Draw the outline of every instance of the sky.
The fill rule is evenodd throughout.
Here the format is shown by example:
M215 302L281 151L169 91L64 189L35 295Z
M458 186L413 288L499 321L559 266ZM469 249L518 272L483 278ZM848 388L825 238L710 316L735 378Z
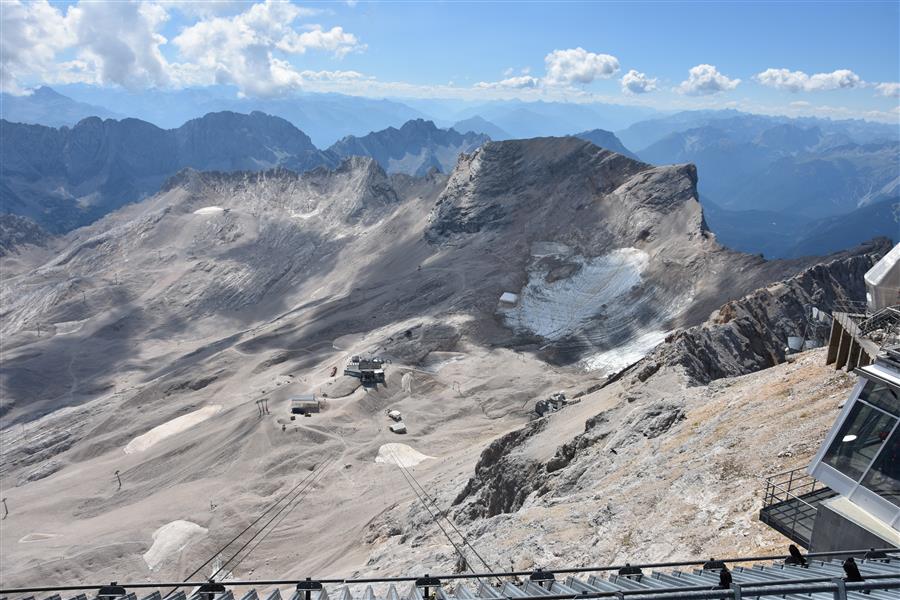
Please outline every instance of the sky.
M900 2L367 2L363 0L346 2L125 1L27 2L0 0L0 87L7 93L26 94L36 86L76 83L141 90L228 85L245 97L283 96L301 92L336 92L382 98L445 98L461 100L520 99L645 105L656 109L733 108L760 113L867 119L898 123L900 115Z

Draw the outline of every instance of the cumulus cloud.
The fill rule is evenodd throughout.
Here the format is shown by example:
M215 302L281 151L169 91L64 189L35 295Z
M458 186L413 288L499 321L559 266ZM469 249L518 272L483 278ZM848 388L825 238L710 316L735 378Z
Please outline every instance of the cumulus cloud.
M317 14L320 9L310 9L275 0L250 5L228 1L204 3L139 1L95 2L85 1L63 8L42 0L28 2L4 1L0 42L0 86L4 92L27 93L23 82L114 84L133 89L160 86L208 85L214 83L235 84L244 94L271 95L301 86L304 78L288 58L311 51L326 52L339 59L366 48L355 35L338 26L327 28L314 24L299 24L298 20ZM169 18L168 10L177 10L193 20L171 43L179 52L170 63L160 49L170 43L159 31Z
M634 95L648 93L654 91L656 88L657 79L648 77L645 73L639 72L631 68L620 80L623 93L630 95Z
M475 84L475 87L483 89L525 89L536 88L540 85L540 80L532 76L524 75L523 76L511 77L495 82L480 82Z
M887 97L900 97L900 83L885 82L875 85L875 88L879 95Z
M707 64L700 64L690 69L688 79L682 82L678 88L678 91L684 94L693 96L710 95L716 94L731 90L737 87L741 81L740 79L732 79L720 73L715 66Z
M61 63L63 72L82 78L93 72L96 84L117 84L130 89L168 85L170 81L167 62L160 50L160 46L168 41L156 31L169 17L163 6L146 2L138 3L117 2L113 3L99 3L89 2L80 4L69 12L74 15L72 23L77 42L76 46L78 59L70 63Z
M19 82L24 78L35 75L42 75L55 69L55 58L58 52L77 41L72 28L71 8L64 14L44 0L25 3L17 1L5 3L0 13L0 29L3 33L0 37L0 91L20 95L28 92Z
M302 77L287 61L278 57L277 53L302 54L311 49L329 52L340 58L351 52L364 49L355 35L335 26L327 30L316 24L301 33L292 24L304 13L293 4L269 1L254 5L244 12L232 17L217 17L201 21L186 29L173 40L183 57L213 74L216 83L237 85L243 92L263 96L276 94L302 85Z
M549 85L560 85L587 84L597 79L607 79L613 76L619 69L619 62L616 57L606 54L599 54L587 51L580 47L572 49L556 50L545 56L546 74L544 81Z
M800 92L825 91L858 87L863 83L861 78L852 71L847 69L836 70L830 73L821 73L810 75L802 71L791 71L787 69L777 69L771 68L755 75L755 79L761 84L769 87L794 93Z

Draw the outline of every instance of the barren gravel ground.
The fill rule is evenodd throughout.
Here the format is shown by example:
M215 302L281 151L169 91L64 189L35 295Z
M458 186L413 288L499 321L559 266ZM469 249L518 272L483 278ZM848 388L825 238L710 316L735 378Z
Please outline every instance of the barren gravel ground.
M667 366L643 383L623 380L536 424L527 425L534 402L562 389L572 396L604 381L579 361L598 352L631 347L649 330L667 331L700 323L724 302L797 272L815 261L769 262L723 249L703 227L694 171L689 165L652 168L571 138L492 143L462 159L451 176L389 177L371 161L352 159L334 171L216 174L183 173L157 195L69 235L51 259L2 264L0 336L0 485L11 515L0 522L0 579L4 584L182 578L317 466L329 464L304 498L248 558L228 567L235 577L293 577L452 570L457 561L394 464L375 461L385 443L402 443L430 458L409 468L424 485L453 516L498 568L513 563L555 564L682 556L764 547L777 539L753 520L759 473L800 464L816 446L850 380L827 376L817 352L759 375L694 389ZM507 328L497 303L502 291L520 291L538 271L551 279L575 277L575 332L555 342ZM531 248L569 248L589 262L616 251L641 256L641 268L609 298L618 306L587 306L604 282L577 278L578 265L557 264L535 272ZM373 353L389 358L387 384L374 389L360 388L339 375L350 355ZM326 396L322 413L290 420L288 397L306 391ZM481 464L485 447L525 427L530 434L499 449L506 462ZM409 432L403 437L389 432L388 409L400 410ZM587 435L584 422L604 414Z

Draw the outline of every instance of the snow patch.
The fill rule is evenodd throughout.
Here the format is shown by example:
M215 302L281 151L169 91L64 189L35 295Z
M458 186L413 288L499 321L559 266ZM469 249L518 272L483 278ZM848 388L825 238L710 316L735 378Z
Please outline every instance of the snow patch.
M208 206L195 210L194 213L196 215L212 215L221 214L225 212L224 208L217 206Z
M151 571L159 567L163 562L179 553L193 540L206 534L208 530L193 522L182 520L176 520L160 527L152 535L153 542L151 547L142 557Z
M85 320L73 320L75 321L58 322L53 324L57 335L69 335L77 332L82 329Z
M59 536L59 534L39 533L32 533L24 536L18 540L18 543L30 543L39 542L54 538Z
M406 468L413 467L428 459L433 459L434 457L423 454L417 451L408 445L399 443L389 443L380 446L375 461L377 463L398 465Z
M660 330L649 331L614 349L597 353L583 359L580 364L586 371L598 372L602 375L611 375L643 358L652 349L663 341L669 332Z
M222 409L221 405L209 405L188 414L178 417L156 427L132 440L124 449L125 454L131 454L145 451L157 443L169 437L182 432L204 421L217 413Z
M641 275L649 263L649 254L633 247L613 251L600 257L590 258L576 255L568 257L567 261L581 267L572 276L550 282L545 281L550 270L539 263L529 271L529 281L520 295L517 307L502 311L507 323L515 330L531 332L552 341L560 340L578 331L583 324L602 311L609 318L616 318L616 312L627 307L628 303L625 297L633 288L641 283ZM551 248L543 247L539 249L544 257Z

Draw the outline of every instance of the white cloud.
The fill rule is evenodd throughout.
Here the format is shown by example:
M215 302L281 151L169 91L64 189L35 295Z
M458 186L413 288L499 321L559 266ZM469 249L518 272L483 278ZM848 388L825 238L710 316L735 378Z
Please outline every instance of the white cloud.
M579 47L574 49L556 50L545 56L546 74L544 81L550 85L562 85L587 84L592 82L596 79L607 79L614 75L619 69L619 60L612 55L591 53Z
M316 24L297 24L298 20L322 12L275 0L250 5L228 1L206 3L131 1L103 2L81 1L64 9L43 0L25 3L4 1L0 39L0 84L4 92L25 93L28 82L114 84L133 89L152 87L200 85L223 83L236 85L242 94L270 95L301 87L304 78L288 58L312 51L326 52L339 59L352 52L366 49L356 36L337 25L328 29ZM169 17L167 8L179 11L193 21L171 42L178 51L178 57L169 63L161 49L170 42L159 32ZM239 9L244 11L228 16L222 15Z
M742 80L738 79L731 79L719 72L715 66L707 64L700 64L690 69L688 79L682 82L677 89L680 93L693 96L709 95L721 93L736 88Z
M317 24L300 33L292 25L304 12L292 4L268 0L264 3L255 4L244 12L229 18L218 17L201 21L186 29L173 40L183 58L210 72L216 83L237 85L243 93L261 96L278 94L302 86L303 79L288 61L278 57L278 53L300 55L311 49L327 51L340 58L350 52L365 49L355 36L336 26L326 30Z
M366 79L373 79L372 77L368 77L357 71L318 71L304 70L299 73L301 77L304 81L340 82L355 81Z
M632 69L627 72L620 80L623 93L630 95L642 94L654 91L656 88L657 79L648 77L646 74Z
M159 48L168 41L156 31L168 20L168 14L162 6L146 2L136 3L121 2L109 3L83 2L69 12L74 15L73 27L77 40L76 46L78 59L73 65L61 64L64 72L80 74L94 73L95 83L108 84L117 84L130 89L168 85L170 81L167 62Z
M512 77L495 82L479 82L475 84L475 88L488 89L523 89L536 88L540 85L540 80L531 76L524 75L522 76Z
M863 83L860 77L850 70L844 69L836 70L830 73L821 73L809 75L802 71L791 71L787 69L778 69L770 68L754 76L759 83L766 86L795 93L800 92L825 91L858 87Z
M40 77L55 69L54 61L57 53L64 48L77 42L71 24L72 18L70 9L64 14L45 0L39 0L34 2L4 2L0 15L0 91L16 94L24 94L28 91L21 85L20 80L36 76Z
M889 97L900 97L900 83L885 82L875 85L875 88L879 95Z

